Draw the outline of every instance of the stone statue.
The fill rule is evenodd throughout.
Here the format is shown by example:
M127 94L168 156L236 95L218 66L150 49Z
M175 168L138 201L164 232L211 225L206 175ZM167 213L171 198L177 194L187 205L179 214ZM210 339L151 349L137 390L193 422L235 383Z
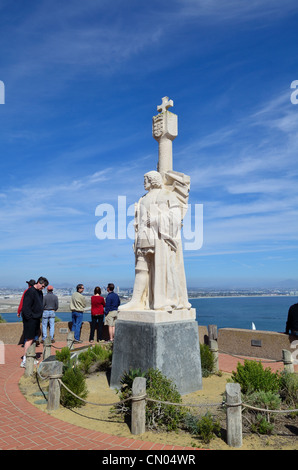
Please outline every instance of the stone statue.
M188 298L185 276L181 238L181 232L182 220L186 212L190 182L190 178L182 173L172 171L172 141L177 134L177 117L168 111L168 106L173 106L173 102L164 97L162 105L157 109L163 112L153 118L153 135L159 142L159 158L158 171L150 171L144 175L144 187L148 192L139 201L136 205L135 214L135 241L134 245L135 259L135 279L132 300L119 308L120 311L131 310L164 310L168 311L191 308Z
M151 368L159 370L176 384L179 393L185 394L202 389L202 384L199 333L195 310L188 301L183 258L181 234L182 222L187 210L190 185L190 179L187 175L173 171L172 142L178 134L177 129L177 116L168 110L173 106L173 101L164 96L161 105L157 107L158 114L153 117L153 136L159 143L159 155L157 171L150 171L144 175L144 185L146 192L135 205L135 238L134 242L135 264L135 279L132 297L128 303L119 307L116 325L110 384L111 388L119 388L124 372L130 369L139 369L145 371Z

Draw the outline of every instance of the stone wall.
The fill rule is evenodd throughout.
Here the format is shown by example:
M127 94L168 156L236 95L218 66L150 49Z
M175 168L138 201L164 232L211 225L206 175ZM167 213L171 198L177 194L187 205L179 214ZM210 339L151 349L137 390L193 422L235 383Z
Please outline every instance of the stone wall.
M4 344L23 344L23 326L22 322L16 323L10 323L0 323L0 340L4 342ZM55 340L60 342L64 340L66 345L68 332L70 331L71 326L71 322L55 322ZM90 329L90 322L84 321L82 325L81 334L81 339L85 341L89 341ZM108 330L105 325L103 328L103 339L109 339L108 334ZM96 341L96 332L94 338Z
M285 349L290 351L294 351L291 347L291 343L298 338L281 333L266 331L239 329L227 328L218 329L218 344L219 352L226 352L231 354L276 360L282 360L282 350Z
M22 344L23 340L23 322L13 323L8 323L0 323L0 341L3 341L4 344ZM61 322L55 322L55 340L60 342L61 341L67 341L67 335L71 328L72 322ZM88 342L90 333L90 322L84 321L82 325L81 334L81 339ZM207 338L208 332L207 327L201 326L199 328L199 339L200 343L207 342ZM103 339L109 340L108 329L105 325L103 328ZM96 341L96 332L94 338Z
M241 329L223 328L218 330L218 342L219 352L225 352L231 354L260 358L279 360L282 358L282 349L286 349L292 352L295 350L290 346L297 338L285 334L267 331L249 330ZM20 321L19 323L0 323L0 340L5 344L22 344L23 340L23 325ZM71 327L71 322L57 322L55 325L55 337L56 341L67 341L67 335ZM89 341L90 327L90 322L84 321L82 326L81 335L81 339L85 341ZM199 339L200 343L208 343L208 329L204 326L199 326ZM103 327L103 339L109 339L107 327Z

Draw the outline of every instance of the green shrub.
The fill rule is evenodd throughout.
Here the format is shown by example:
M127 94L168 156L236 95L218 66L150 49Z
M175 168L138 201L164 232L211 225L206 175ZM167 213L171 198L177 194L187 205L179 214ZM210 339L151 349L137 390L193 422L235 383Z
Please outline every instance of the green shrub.
M111 364L112 350L110 349L106 349L102 348L98 345L97 345L78 355L78 363L75 367L76 359L71 359L71 350L67 347L62 348L61 351L56 351L56 359L64 364L62 382L76 395L81 398L85 399L88 393L84 373L88 373L93 367L92 371L105 369ZM61 403L66 407L70 408L83 406L85 403L80 399L75 397L62 386L61 389Z
M77 367L68 367L64 372L62 379L62 381L74 394L85 400L88 394L85 378L81 370ZM62 405L68 408L80 407L86 405L83 401L76 397L71 393L66 390L62 384L61 389L61 401Z
M144 372L139 368L135 369L131 369L127 372L124 372L124 373L120 380L121 387L120 391L123 399L130 397L132 394L132 387L134 379L138 377L146 377L146 373Z
M252 424L251 428L252 432L254 432L260 434L271 434L274 428L273 424L267 421L265 417L261 414L257 414L256 419L256 421Z
M67 347L65 347L60 350L62 351L57 350L56 352L56 356L57 360L61 362L66 366L68 366L70 362L71 358L71 356L70 349Z
M186 412L184 408L178 406L152 402L147 402L146 411L146 417L149 429L164 428L169 431L173 430L177 430L183 421ZM157 399L174 403L182 403L182 399L174 383L163 375L159 370L149 369L146 375L147 383L147 396L153 399Z
M274 392L268 391L269 392L261 391L256 391L251 394L245 396L243 401L248 404L256 408L260 408L265 411L256 414L254 410L245 410L246 414L248 412L250 417L249 421L251 422L251 429L253 432L257 432L261 434L271 434L274 428L273 421L274 423L274 414L269 412L268 413L264 410L277 410L280 409L281 401L279 394Z
M192 434L197 436L205 443L209 443L215 435L220 437L220 432L221 428L219 422L214 419L209 411L202 417L197 417L189 413L186 414L184 422L186 430Z
M79 363L78 366L82 371L84 374L88 374L89 370L90 372L90 367L93 362L94 362L95 358L91 355L88 349L87 351L83 352L80 355L79 353L78 359Z
M244 399L245 403L249 404L255 407L272 410L276 410L280 409L281 401L280 395L271 391L266 392L262 390L260 391L256 391L249 395L246 395Z
M7 322L1 315L0 313L0 323L3 323Z
M285 402L286 403L294 408L298 407L298 374L296 373L291 373L283 371L281 374L280 381L280 394L282 398Z
M251 393L254 391L266 391L278 392L280 384L279 372L273 373L269 367L264 370L261 362L245 360L243 365L238 363L236 373L234 370L232 373L232 380L240 384L242 393Z
M111 363L112 355L112 350L110 349L103 348L99 345L95 345L94 347L91 347L86 351L83 352L78 356L79 366L86 375L87 373L94 372L98 370L106 370L110 367Z
M260 411L248 408L244 408L243 412L249 417L248 421L250 424L251 431L261 434L271 434L274 428L274 420L275 414L265 411L268 410L276 410L280 409L281 403L281 398L279 394L275 389L278 388L273 380L273 391L271 390L266 391L264 390L258 389L254 391L248 391L243 397L243 402L246 404L256 408L262 409L264 411ZM269 386L271 382L267 377L267 380L261 381L267 383L266 387L270 388ZM259 385L259 381L256 381L257 382Z
M208 345L206 344L200 344L201 367L202 371L202 375L203 377L207 377L211 374L212 374L214 367L214 358L212 353Z
M177 390L175 385L171 380L167 378L157 369L150 369L145 373L139 369L135 369L125 373L121 379L122 388L118 391L120 395L120 401L132 396L132 384L135 377L146 377L146 392L148 398L175 403L182 403L181 396ZM185 410L181 407L173 405L169 405L158 402L153 402L149 400L146 404L146 426L150 429L165 429L168 431L177 430L184 420ZM127 401L124 405L116 406L116 411L121 413L128 419L131 414L131 401Z

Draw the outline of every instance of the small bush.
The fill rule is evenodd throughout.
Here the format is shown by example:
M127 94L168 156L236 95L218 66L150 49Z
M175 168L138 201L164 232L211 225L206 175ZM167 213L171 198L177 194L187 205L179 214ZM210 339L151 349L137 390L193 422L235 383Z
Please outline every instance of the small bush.
M252 424L251 428L252 432L265 435L267 434L271 434L274 428L273 424L272 424L266 420L266 418L261 414L257 414L255 422Z
M112 355L112 350L103 348L99 345L94 345L96 346L90 348L86 351L81 353L78 357L79 362L79 366L85 374L99 370L106 370L110 367L111 363Z
M62 348L61 351L56 351L56 358L64 364L62 382L76 395L81 398L85 399L88 393L87 389L86 380L84 374L89 373L93 367L92 373L96 370L105 370L110 365L111 361L112 351L108 349L101 348L98 344L92 348L90 348L86 351L81 353L78 357L78 363L75 367L76 359L71 359L71 350L67 347ZM70 408L83 406L85 403L81 400L70 393L62 385L61 390L61 403L66 407Z
M256 416L255 410L245 410L245 412L249 414L251 425L251 430L254 432L258 432L261 434L271 434L274 428L273 421L274 423L274 414L264 411L267 410L276 410L280 409L281 399L278 393L272 392L257 391L245 396L243 400L246 403L256 408L260 408L264 410L263 412L258 412Z
M131 369L127 372L124 372L124 373L120 380L121 386L120 392L122 396L122 399L129 398L132 394L132 387L134 379L138 377L146 377L146 373L144 372L139 368L135 369Z
M280 409L281 401L281 399L278 393L276 393L269 391L268 392L262 391L256 391L249 395L246 395L244 401L249 404L255 407L272 410L276 410Z
M234 370L232 373L232 380L240 384L242 393L251 393L255 391L266 391L278 392L280 384L279 372L273 373L270 368L263 369L261 362L245 360L243 365L238 363L236 373Z
M203 377L207 377L211 374L212 374L214 367L214 358L212 353L208 345L204 344L200 344L201 367L202 371L202 375Z
M259 408L265 410L256 413L257 410L249 409L251 408L244 409L244 413L248 416L248 422L250 423L250 427L251 431L261 434L271 434L274 428L274 422L275 414L266 411L267 410L276 410L280 409L281 403L281 399L280 394L276 392L259 390L260 391L255 391L249 394L244 395L243 402L255 408Z
M6 323L7 322L1 315L0 313L0 323Z
M220 437L220 432L221 428L219 422L214 419L209 411L203 416L199 418L189 413L186 414L184 423L187 431L194 435L198 436L204 443L209 443L212 439L212 438L216 436Z
M298 375L295 373L291 373L282 371L280 379L280 394L285 403L295 408L298 406Z
M177 390L175 385L171 380L167 378L157 369L150 369L145 373L138 369L125 372L121 380L122 388L118 391L120 395L120 400L124 400L132 395L132 384L135 377L146 377L146 392L148 398L175 403L182 403L181 396ZM155 402L148 400L146 404L146 425L148 429L165 429L168 431L177 430L184 420L185 411L182 407ZM128 419L131 414L131 401L127 401L124 406L122 405L116 407L116 411L121 413Z
M166 405L162 403L148 402L146 408L146 417L149 429L157 429L158 427L165 428L169 431L173 430L177 430L183 421L186 412L183 407L172 405ZM163 375L159 370L150 369L146 375L147 381L147 395L151 398L174 403L182 403L182 399L174 383Z
M61 362L66 366L68 366L70 362L71 358L71 356L70 349L67 347L65 347L61 349L61 351L56 350L56 356L57 360Z
M62 382L76 395L81 398L86 399L88 394L85 377L81 371L78 367L70 367L65 370L62 378ZM86 405L83 401L76 397L71 393L66 390L62 384L61 389L61 401L62 405L68 408L80 407Z

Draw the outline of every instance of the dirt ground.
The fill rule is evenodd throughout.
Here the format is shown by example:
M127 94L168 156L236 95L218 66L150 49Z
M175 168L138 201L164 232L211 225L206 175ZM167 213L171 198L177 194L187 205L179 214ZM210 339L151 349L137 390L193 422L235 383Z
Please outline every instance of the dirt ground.
M107 376L105 372L98 372L87 377L88 396L87 401L96 404L87 404L82 407L71 410L61 407L56 411L50 412L51 416L87 429L95 430L114 435L132 438L128 425L122 422L111 413L111 406L99 406L95 403L111 405L120 400L116 392L109 387ZM209 444L205 444L197 437L183 431L175 432L148 432L136 438L146 441L171 445L188 446L200 448L219 450L234 450L225 443L225 432L223 428L222 437L215 437ZM297 417L292 425L296 430L296 436L273 435L269 436L260 436L256 434L249 434L243 433L243 444L240 450L298 450ZM203 378L203 386L202 390L183 396L183 402L188 404L221 403L230 374L224 372L221 376L213 375L207 378ZM20 389L29 402L48 413L42 396L38 396L41 390L35 377L27 378L23 376L19 382ZM221 425L225 429L225 415L220 411L221 407L208 407L212 414L219 413ZM190 408L193 413L206 414L207 408ZM47 390L47 382L39 381L42 390Z

